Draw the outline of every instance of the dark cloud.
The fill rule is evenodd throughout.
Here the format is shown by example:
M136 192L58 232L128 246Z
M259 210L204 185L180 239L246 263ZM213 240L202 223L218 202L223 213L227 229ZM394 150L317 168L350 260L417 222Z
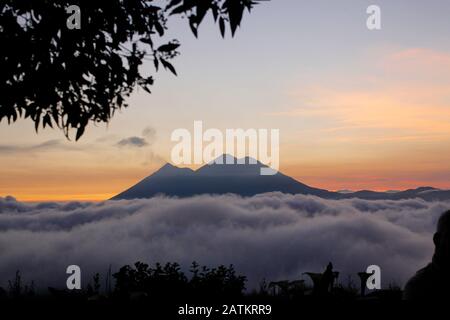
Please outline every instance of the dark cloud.
M133 136L133 137L124 138L117 143L117 146L122 147L139 147L137 148L143 147L148 145L148 143L144 138L140 137Z
M153 144L156 138L156 130L153 128L148 126L143 129L142 133L142 137L136 136L125 138L119 141L116 145L120 147L135 147L140 148L145 146L149 146Z
M187 269L193 260L209 265L233 263L238 270L249 277L249 287L255 287L260 279L298 279L304 271L320 271L330 260L341 273L340 279L345 282L348 274L354 274L375 263L381 267L383 285L393 281L400 285L431 258L433 249L432 236L438 216L450 206L450 202L426 202L422 200L372 201L353 199L335 201L309 196L270 193L247 198L232 195L214 196L207 195L183 199L159 197L150 199L110 201L98 203L21 203L12 198L0 198L0 285L4 286L18 268L26 279L34 279L40 287L65 285L65 268L70 264L81 265L84 278L90 278L94 272L105 273L111 263L113 268L139 260L149 262L178 261Z
M17 151L18 149L17 147L10 145L0 145L0 152L4 153Z
M58 150L60 149L65 150L79 150L80 148L74 145L64 144L62 140L53 139L34 145L0 145L0 152L5 153L31 152L35 151Z

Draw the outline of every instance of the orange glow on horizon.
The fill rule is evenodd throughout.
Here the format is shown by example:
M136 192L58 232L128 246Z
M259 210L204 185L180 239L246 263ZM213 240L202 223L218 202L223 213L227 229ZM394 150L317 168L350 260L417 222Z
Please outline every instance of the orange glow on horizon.
M279 171L299 181L312 187L324 189L332 191L347 190L357 191L362 190L382 191L414 189L420 187L429 186L444 189L450 189L450 183L446 181L436 181L432 182L425 180L411 178L399 175L386 178L386 175L378 174L369 175L362 173L358 174L359 170L352 173L338 167L330 168L323 168L320 175L316 173L317 168L308 168L308 170L299 170L298 167L290 166ZM70 188L65 187L61 192L55 192L57 186L47 186L46 188L49 192L36 193L36 190L22 190L18 188L14 192L6 194L2 192L1 196L11 195L19 201L28 202L42 202L51 201L62 202L75 201L98 202L104 201L123 191L141 180L144 176L133 178L114 184L106 184L102 180L102 186L98 185L98 189L104 188L105 192L100 193L96 192L92 192L92 187L88 190L82 191L83 185L74 185ZM334 175L330 174L334 171Z
M40 194L36 195L28 194L30 195L25 194L16 198L16 200L23 202L69 202L73 201L88 202L101 202L109 199L116 194L81 194L59 195L42 195Z

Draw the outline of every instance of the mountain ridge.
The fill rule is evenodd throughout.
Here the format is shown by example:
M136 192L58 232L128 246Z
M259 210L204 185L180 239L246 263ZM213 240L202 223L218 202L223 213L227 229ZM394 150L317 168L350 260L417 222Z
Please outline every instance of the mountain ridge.
M273 175L260 175L260 168L269 167L249 157L238 159L232 156L224 154L213 161L195 170L175 166L169 163L164 164L161 168L124 191L115 196L110 200L149 198L158 195L185 197L204 194L221 194L232 193L244 196L250 196L262 193L278 191L282 193L312 195L328 199L346 199L357 198L369 200L395 200L417 198L429 201L438 200L450 200L450 190L443 190L430 187L422 187L394 192L383 192L367 190L336 192L313 187L305 184L280 172ZM220 160L224 164L217 164Z

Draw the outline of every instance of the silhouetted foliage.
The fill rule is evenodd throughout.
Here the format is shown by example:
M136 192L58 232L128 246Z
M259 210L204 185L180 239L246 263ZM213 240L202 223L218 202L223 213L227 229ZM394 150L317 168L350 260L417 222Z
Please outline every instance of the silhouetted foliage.
M100 292L100 286L101 288L100 281L100 275L101 274L97 273L93 276L93 284L89 283L87 287L87 294L90 296L94 295L98 295Z
M200 268L200 266L194 262L191 268L192 277L190 279L181 271L180 266L176 263L168 263L163 266L157 262L153 268L146 264L138 261L133 267L126 265L113 275L116 281L115 293L119 296L129 296L136 293L145 293L145 296L157 298L162 298L170 296L172 299L176 296L182 297L187 295L201 297L213 297L217 298L238 297L244 293L246 277L236 275L235 271L232 265L228 267L222 266L210 269L204 266Z
M11 282L11 280L8 281L9 290L9 294L14 297L17 297L21 295L23 290L21 277L20 272L21 271L17 270L14 278Z
M8 281L9 291L8 293L10 297L15 298L17 298L27 296L34 296L35 292L34 284L33 280L29 285L23 285L21 274L19 270L17 270L14 279Z
M216 268L209 269L205 265L200 269L199 265L194 261L190 270L193 275L189 283L191 290L201 295L207 296L208 295L223 297L233 297L240 296L243 292L245 288L246 277L237 275L234 269L233 265L226 267L222 265Z
M116 280L115 292L119 295L128 295L134 292L143 292L147 294L157 294L162 296L171 291L179 293L183 291L187 283L187 279L181 271L179 265L175 263L168 263L164 266L158 263L152 268L147 264L140 262L136 262L134 268L128 265L123 267L116 273L112 275Z
M33 120L37 131L39 127L54 126L60 127L68 138L70 129L76 130L76 140L80 138L89 122L108 122L116 110L126 107L125 100L138 86L148 92L154 81L152 75L142 73L141 66L145 60L151 60L157 72L160 65L176 75L175 69L169 61L178 54L178 40L163 41L169 16L185 15L193 33L197 37L199 25L210 11L224 37L227 24L233 36L240 23L245 9L250 11L253 5L264 0L173 0L169 1L137 0L65 0L55 1L33 0L5 0L0 2L0 41L2 45L0 64L0 120L5 119L10 123L22 116ZM68 29L65 22L71 14L65 11L71 5L78 5L81 10L81 29Z

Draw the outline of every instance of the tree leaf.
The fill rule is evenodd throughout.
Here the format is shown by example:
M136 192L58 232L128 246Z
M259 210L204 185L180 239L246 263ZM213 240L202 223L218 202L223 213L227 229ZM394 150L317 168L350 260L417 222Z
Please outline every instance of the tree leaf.
M161 63L163 64L164 68L168 69L175 75L177 75L176 71L172 64L162 58L160 58Z
M53 128L51 118L49 114L48 113L44 115L43 120L43 126L45 129L46 125L47 125L51 127L52 128Z
M76 141L78 141L80 137L84 134L85 129L85 125L80 125L80 126L77 130L76 137Z
M157 51L164 52L170 52L177 49L180 45L180 44L172 42L169 42L169 43L162 45L159 47L158 47Z
M221 34L224 39L225 36L225 23L223 18L221 16L219 19L219 25Z

